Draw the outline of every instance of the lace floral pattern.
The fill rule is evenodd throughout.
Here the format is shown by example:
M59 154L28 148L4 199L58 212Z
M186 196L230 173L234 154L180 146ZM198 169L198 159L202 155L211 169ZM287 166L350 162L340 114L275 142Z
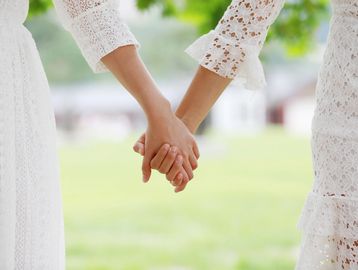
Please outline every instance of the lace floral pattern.
M274 22L283 6L285 0L234 0L227 10L216 29L200 38L187 49L187 53L199 62L204 67L224 77L232 79L238 79L247 89L261 89L265 84L265 76L259 58L260 51L266 38L269 27Z
M298 262L297 269L302 270L320 270L341 269L358 270L358 162L358 124L357 120L358 112L358 5L356 0L332 0L333 11L327 47L322 68L320 72L316 93L316 108L312 126L312 148L315 179L311 193L308 197L298 226L304 232L301 255Z

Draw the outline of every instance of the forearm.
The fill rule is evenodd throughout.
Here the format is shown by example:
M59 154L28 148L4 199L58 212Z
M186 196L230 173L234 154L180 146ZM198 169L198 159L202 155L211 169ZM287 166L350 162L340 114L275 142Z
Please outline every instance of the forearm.
M155 119L166 111L170 111L170 104L159 91L154 81L146 68L137 52L136 46L125 46L119 48L102 58L102 61L120 82L136 99L143 109L149 121L154 118Z
M197 129L201 123L205 118L209 112L212 107L229 84L230 84L231 80L220 76L215 73L208 70L200 66L189 88L177 110L176 115L184 122L191 132L195 133Z

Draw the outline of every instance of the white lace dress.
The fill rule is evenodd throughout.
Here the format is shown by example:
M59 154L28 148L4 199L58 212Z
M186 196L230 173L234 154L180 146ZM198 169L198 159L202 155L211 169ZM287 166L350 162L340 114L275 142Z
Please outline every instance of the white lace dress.
M28 0L0 0L0 191L0 270L65 270L63 222L59 181L58 162L56 154L56 139L54 116L51 104L48 85L37 50L31 35L23 25L28 11ZM96 71L104 71L105 67L99 59L117 47L130 44L138 44L120 18L116 1L104 0L56 0L57 11L65 26L74 36L91 67Z
M336 270L341 269L358 270L358 264L358 0L332 0L333 13L331 21L328 43L319 77L316 93L316 108L312 126L312 148L315 177L312 191L308 197L298 226L304 232L300 255L296 268L298 270ZM269 27L273 23L282 7L284 0L233 0L225 15L215 30L202 37L188 48L187 52L196 59L203 66L225 77L239 80L248 88L260 88L266 83L258 57Z

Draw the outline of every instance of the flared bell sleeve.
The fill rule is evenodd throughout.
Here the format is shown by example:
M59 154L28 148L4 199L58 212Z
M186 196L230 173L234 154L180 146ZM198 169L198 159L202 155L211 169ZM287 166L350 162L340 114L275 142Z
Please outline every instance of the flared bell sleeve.
M239 81L245 88L254 90L263 88L266 84L265 76L259 56L269 29L278 16L284 4L284 0L233 0L231 4L226 11L216 28L194 42L186 51L192 57L199 62L199 64L223 77Z

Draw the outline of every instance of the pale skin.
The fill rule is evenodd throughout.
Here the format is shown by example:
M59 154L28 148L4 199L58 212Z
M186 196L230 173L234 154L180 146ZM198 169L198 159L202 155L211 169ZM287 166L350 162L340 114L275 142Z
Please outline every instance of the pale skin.
M143 181L148 182L150 178L152 168L156 168L163 173L172 175L177 179L178 185L186 185L193 177L193 168L196 168L199 155L199 150L192 134L186 126L173 112L169 103L160 92L151 76L142 61L135 46L131 45L118 48L101 59L102 61L118 80L133 96L138 102L142 108L147 118L148 126L145 136L145 145L143 145L143 152L145 151L142 165ZM166 163L157 167L158 158L164 154L166 158Z
M199 126L208 114L210 110L227 87L231 82L233 80L222 77L211 71L200 66L195 76L175 114L186 126L192 134L195 134ZM166 149L169 145L163 145L161 149L156 156L155 156L151 165L153 169L156 169L165 174L168 180L176 187L176 191L183 191L188 183L182 183L177 178L175 172L175 166L171 167L173 164L173 158L171 155L167 155L163 148ZM142 155L145 155L146 147L146 136L144 133L134 146L134 151ZM159 169L164 167L165 168L173 168L166 172Z

